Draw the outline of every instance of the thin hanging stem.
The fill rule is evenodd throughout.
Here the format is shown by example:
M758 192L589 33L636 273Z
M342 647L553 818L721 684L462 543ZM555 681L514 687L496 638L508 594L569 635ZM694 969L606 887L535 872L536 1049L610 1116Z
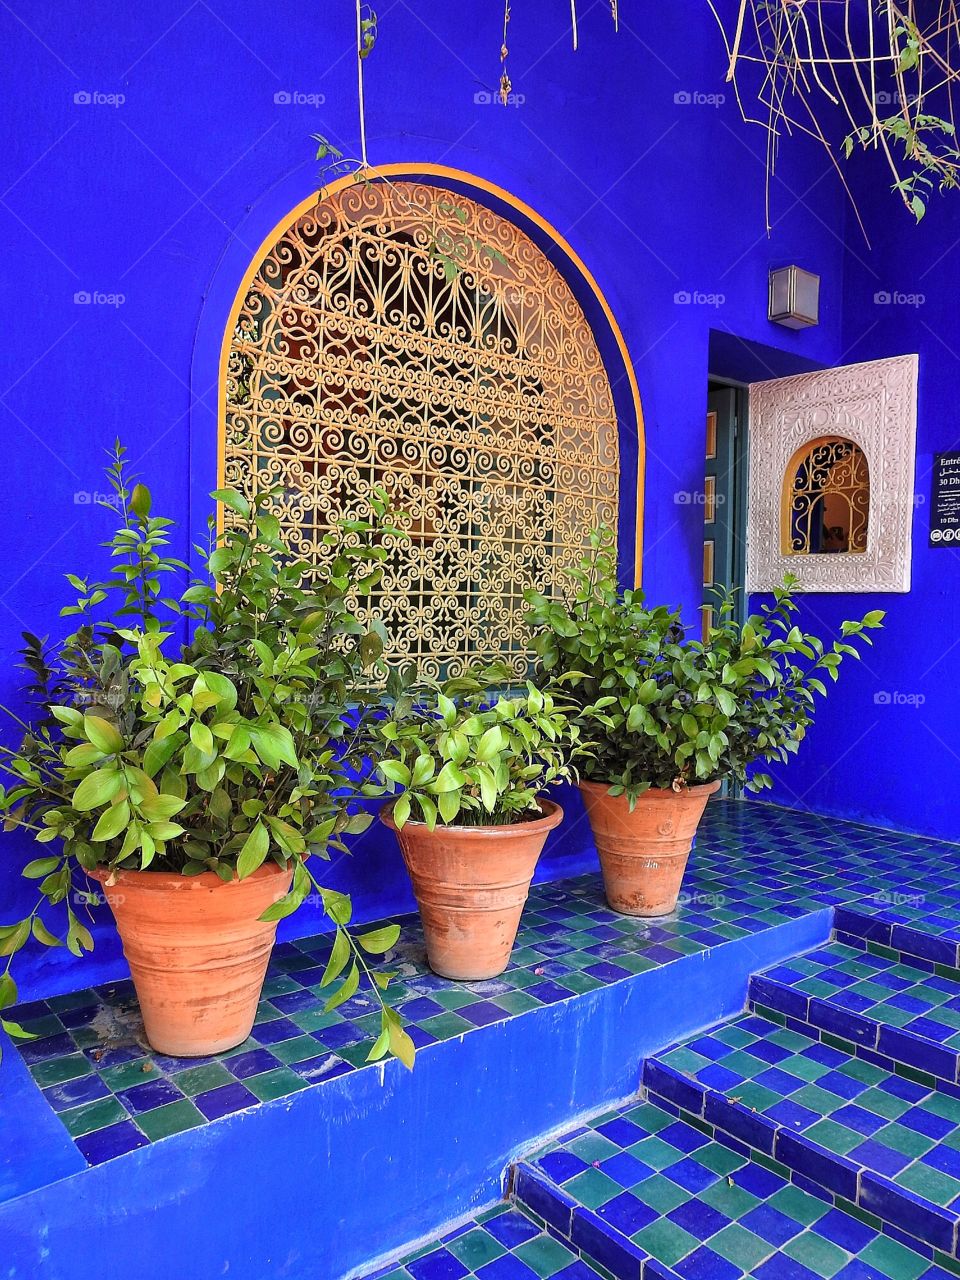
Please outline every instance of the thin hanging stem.
M576 0L570 0L573 46L575 52L578 48L578 24L576 4Z
M364 49L362 23L362 7L361 0L356 0L356 41L358 84L358 93L361 163L365 170L368 166L366 135L364 88L363 64L364 56Z

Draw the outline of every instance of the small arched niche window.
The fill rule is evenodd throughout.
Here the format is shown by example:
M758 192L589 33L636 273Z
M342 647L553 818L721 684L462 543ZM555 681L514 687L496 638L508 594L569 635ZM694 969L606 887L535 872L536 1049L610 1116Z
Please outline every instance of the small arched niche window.
M366 516L371 487L384 484L402 513L409 538L392 547L381 583L356 608L383 621L391 638L388 660L415 660L424 676L446 676L478 661L507 660L519 676L530 664L523 592L569 590L564 569L579 562L590 530L600 522L616 528L619 467L616 411L609 381L590 325L566 280L536 244L513 223L459 193L418 182L381 180L345 186L290 222L252 267L227 329L220 472L224 483L247 493L281 485L274 509L293 553L319 564L331 552L323 540L339 520Z
M868 461L863 451L854 441L842 436L824 436L808 442L795 452L788 465L783 481L781 531L781 552L785 555L816 555L862 553L867 549L870 489Z

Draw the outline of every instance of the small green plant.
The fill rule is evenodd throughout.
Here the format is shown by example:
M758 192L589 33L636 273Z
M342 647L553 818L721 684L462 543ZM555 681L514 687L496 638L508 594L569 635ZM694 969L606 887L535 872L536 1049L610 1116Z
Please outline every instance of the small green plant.
M501 692L512 678L506 668L490 667L478 675L453 679L426 692L403 693L397 680L392 691L395 699L385 719L371 722L376 768L389 790L403 789L392 809L398 828L411 819L424 822L432 831L436 825L487 826L511 824L539 816L539 797L552 783L576 780L573 761L584 753L579 727L568 718L567 709L549 689L539 689L529 682L524 689Z
M626 794L632 803L649 787L674 789L729 777L754 792L773 785L767 773L751 771L758 762L787 761L796 750L815 714L815 697L827 694L822 676L836 681L843 656L859 657L855 643L872 644L868 632L882 625L883 611L870 611L861 620L842 623L841 636L829 645L794 625L793 578L742 624L737 621L732 598L720 596L717 622L705 641L687 639L678 612L646 605L642 592L618 589L613 534L602 528L591 536L592 551L571 574L576 589L570 603L527 593L535 649L547 676L568 681L582 729L594 746L582 769L587 779L610 784L611 795Z
M370 971L366 956L389 950L400 931L395 926L352 937L350 898L322 887L310 866L311 855L325 857L371 820L352 803L354 770L365 721L380 700L371 682L386 639L379 621L366 628L350 611L349 596L369 590L379 578L386 536L397 536L383 492L373 495L371 520L352 521L326 539L332 556L322 570L291 557L270 507L273 490L252 501L229 489L213 495L233 517L221 534L212 519L202 574L177 594L174 584L188 566L166 555L171 521L151 514L151 494L142 484L129 488L119 443L108 474L122 520L108 544L114 572L102 583L67 575L79 598L61 612L79 618L78 628L53 647L27 635L29 720L12 715L24 733L18 748L0 747L0 765L13 784L0 790L5 829L26 829L48 852L23 866L22 875L38 883L38 902L27 917L0 927L0 955L8 957L0 979L0 1010L14 1005L18 994L9 966L29 940L83 954L94 942L78 911L86 869L159 870L190 876L211 871L225 881L248 876L268 860L293 871L292 889L262 917L279 920L314 893L336 928L324 985L343 978L327 1003L330 1010L352 995L364 974L379 995L384 976ZM381 996L382 1030L370 1057L391 1051L410 1065L414 1046ZM52 932L48 907L64 913L65 934ZM18 1036L22 1029L4 1019L3 1030Z

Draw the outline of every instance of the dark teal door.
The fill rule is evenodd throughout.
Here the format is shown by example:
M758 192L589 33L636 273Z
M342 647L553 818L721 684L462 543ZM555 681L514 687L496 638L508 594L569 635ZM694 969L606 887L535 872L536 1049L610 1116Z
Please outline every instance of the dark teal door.
M706 417L703 504L703 630L705 636L715 616L716 587L737 590L738 617L743 609L744 556L743 523L743 453L740 426L741 401L746 393L737 388L710 385Z

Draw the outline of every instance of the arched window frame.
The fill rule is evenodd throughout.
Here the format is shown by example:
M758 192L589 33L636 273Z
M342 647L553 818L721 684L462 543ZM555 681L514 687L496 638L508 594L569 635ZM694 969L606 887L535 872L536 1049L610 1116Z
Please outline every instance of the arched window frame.
M643 487L645 464L643 419L637 382L621 331L599 285L574 249L536 212L503 188L463 171L432 164L379 165L377 173L389 178L421 181L460 192L515 222L547 255L569 283L598 340L614 393L621 448L621 501L618 519L620 539L620 574L623 585L640 585L643 535ZM283 231L318 201L315 193L290 208L283 193L296 187L292 178L271 189L231 240L212 280L201 311L193 363L194 402L191 408L191 526L199 539L209 511L206 494L223 477L225 388L231 323L223 329L224 299L232 299L230 314L233 320L250 281L263 255ZM219 388L214 435L209 398L210 357L215 345L219 348ZM287 210L266 235L263 231L271 211ZM327 194L354 182L352 178L329 184ZM257 254L249 258L249 244L262 240Z

